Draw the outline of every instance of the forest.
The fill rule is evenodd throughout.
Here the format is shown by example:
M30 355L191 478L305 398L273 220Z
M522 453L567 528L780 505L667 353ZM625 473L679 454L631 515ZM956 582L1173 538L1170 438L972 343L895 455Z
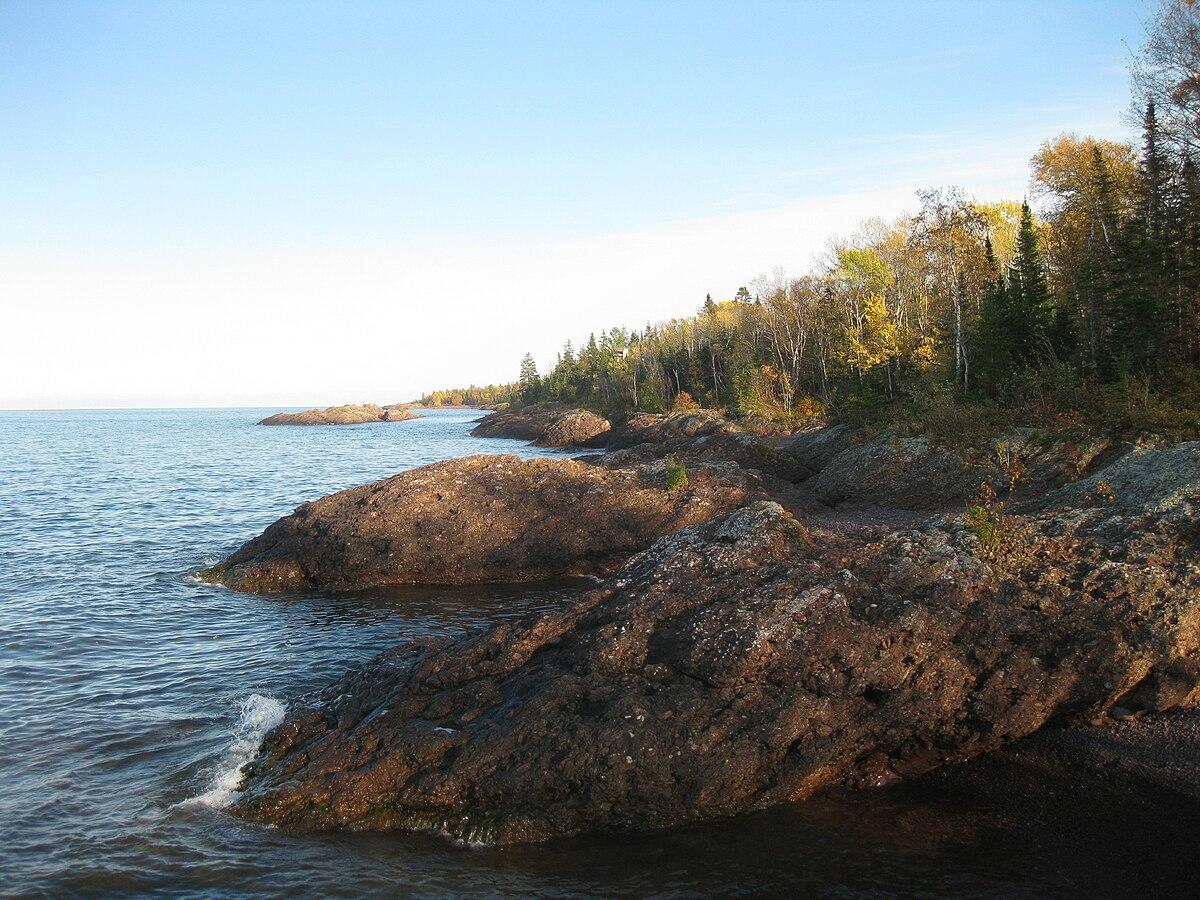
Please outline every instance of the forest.
M563 346L552 369L541 376L527 353L516 384L436 392L422 401L473 403L561 401L617 417L702 404L786 430L829 421L884 424L954 437L1011 424L1200 433L1200 13L1188 0L1164 4L1133 64L1134 111L1141 137L1136 146L1068 132L1044 143L1031 160L1027 201L980 202L955 187L919 191L916 212L893 220L870 220L848 238L835 239L812 272L792 277L780 270L754 279L728 299L706 297L696 314L634 329L616 327Z

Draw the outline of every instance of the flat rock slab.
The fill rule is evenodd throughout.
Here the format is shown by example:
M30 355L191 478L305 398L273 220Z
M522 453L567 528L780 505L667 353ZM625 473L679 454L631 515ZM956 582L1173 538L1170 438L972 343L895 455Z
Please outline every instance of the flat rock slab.
M304 504L201 577L244 592L261 593L315 589L349 590L403 584L457 584L524 581L556 576L604 573L666 534L724 513L760 495L756 481L733 467L692 469L687 489L668 491L662 463L615 470L569 460L522 460L514 455L468 457L430 465Z

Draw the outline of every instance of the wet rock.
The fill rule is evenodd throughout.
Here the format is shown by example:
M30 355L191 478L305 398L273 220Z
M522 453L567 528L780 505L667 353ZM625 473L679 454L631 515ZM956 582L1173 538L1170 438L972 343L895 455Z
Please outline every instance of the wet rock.
M611 427L611 423L592 412L567 406L559 403L547 402L515 408L509 407L495 411L484 417L471 432L472 436L523 439L545 447L598 446L603 443L604 437Z
M304 504L202 576L238 590L261 593L319 588L345 590L402 584L453 584L520 581L554 576L598 573L609 570L663 535L737 507L757 495L755 479L735 468L694 468L686 490L668 491L662 463L614 471L569 460L527 460L504 455L471 457L434 464Z
M404 404L394 404L382 407L371 404L363 404L311 409L296 413L276 413L262 420L257 424L270 426L289 425L351 425L375 422L396 422L419 418Z
M967 528L945 516L864 544L833 531L804 527L774 503L758 502L662 538L564 611L500 626L456 641L396 648L332 687L269 736L235 809L241 816L298 828L412 829L449 834L463 840L505 843L540 840L590 829L649 829L797 800L834 785L876 786L986 752L1054 721L1096 721L1109 710L1171 709L1200 697L1200 569L1195 538L1176 534L1170 553L1165 535L1133 529L1133 519L1114 519L1102 530L1092 520L1054 512L1013 520L1003 552L985 553Z

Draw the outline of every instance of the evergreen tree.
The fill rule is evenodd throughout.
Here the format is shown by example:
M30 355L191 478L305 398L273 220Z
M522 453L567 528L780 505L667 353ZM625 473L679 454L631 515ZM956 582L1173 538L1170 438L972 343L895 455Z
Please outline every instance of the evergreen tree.
M1012 370L1012 330L1011 313L1004 281L996 262L992 243L989 237L985 242L985 263L989 281L988 286L983 295L971 342L973 356L977 359L976 370L979 384L988 392L994 394Z
M1139 166L1137 188L1137 216L1122 228L1109 311L1108 353L1109 375L1128 371L1144 373L1158 366L1161 343L1163 313L1170 273L1173 268L1168 215L1168 164L1161 149L1153 101L1147 105L1144 121L1143 150Z
M710 294L707 294L701 311L705 314L710 314L715 311L716 306Z
M1051 327L1055 316L1054 304L1050 294L1031 211L1027 202L1022 204L1022 212L1018 231L1016 253L1010 271L1007 295L1008 339L1015 364L1036 366L1051 348L1049 343Z
M536 400L539 392L540 382L535 361L530 353L526 353L521 360L519 379L519 387L522 398L527 402Z
M1167 200L1169 165L1161 147L1154 101L1150 100L1147 104L1143 122L1143 150L1139 168L1139 212L1143 220L1147 235L1155 241L1163 240L1167 226Z
M1174 333L1173 350L1178 362L1185 365L1200 364L1200 172L1189 154L1184 158L1179 181L1179 195L1174 218L1176 222L1176 248L1178 280L1171 328Z
M1104 368L1103 356L1108 343L1106 311L1110 308L1116 261L1115 251L1118 241L1118 225L1111 174L1106 161L1098 146L1093 151L1089 179L1094 199L1089 216L1089 225L1077 279L1079 298L1083 360L1086 370L1094 372Z

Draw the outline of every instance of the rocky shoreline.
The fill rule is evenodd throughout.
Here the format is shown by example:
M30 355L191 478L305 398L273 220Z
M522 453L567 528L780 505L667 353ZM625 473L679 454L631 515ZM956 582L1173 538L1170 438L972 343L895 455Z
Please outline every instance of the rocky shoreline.
M315 408L293 413L277 413L263 419L256 424L268 426L356 425L377 422L398 422L419 418L407 404L393 404L381 407L373 404L351 404L325 408Z
M788 803L830 788L882 786L994 750L1049 725L1095 726L1197 705L1200 691L1200 445L1012 433L985 448L957 454L919 438L866 434L839 427L783 438L765 438L705 412L638 419L600 432L609 452L575 461L477 457L437 464L306 504L204 575L239 590L346 589L400 583L510 581L564 574L590 574L600 579L560 611L446 642L397 646L292 712L248 768L236 814L293 828L413 829L489 843L537 841L593 829L652 829ZM1160 760L1139 770L1185 782L1193 769ZM667 456L687 468L686 486L669 483Z

